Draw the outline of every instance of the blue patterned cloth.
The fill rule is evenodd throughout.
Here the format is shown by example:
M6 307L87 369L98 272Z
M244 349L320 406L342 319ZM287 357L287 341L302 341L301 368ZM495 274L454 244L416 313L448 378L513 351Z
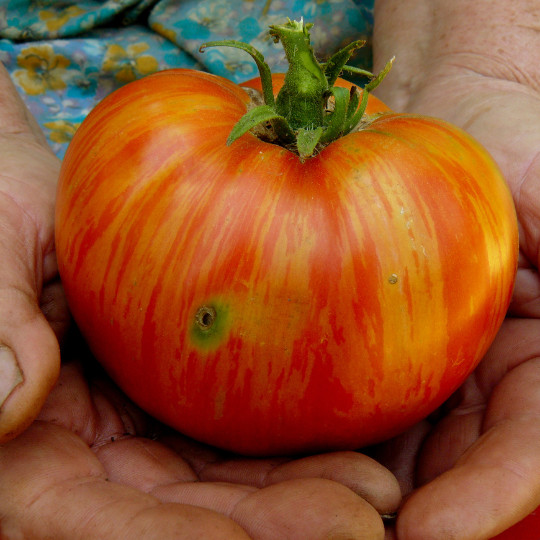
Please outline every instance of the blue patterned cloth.
M268 33L268 25L285 23L287 18L315 23L311 33L317 56L323 59L353 40L362 39L370 40L373 21L373 0L79 0L0 0L0 58L10 73L23 98L43 129L56 154L62 158L68 144L80 123L97 102L114 90L127 83L159 70L180 67L209 71L239 83L258 75L256 65L247 53L230 47L207 49L203 54L198 52L201 44L211 40L234 39L249 43L261 51L273 71L285 71L287 66L281 46L273 42ZM370 70L371 51L368 45L356 53L352 65Z

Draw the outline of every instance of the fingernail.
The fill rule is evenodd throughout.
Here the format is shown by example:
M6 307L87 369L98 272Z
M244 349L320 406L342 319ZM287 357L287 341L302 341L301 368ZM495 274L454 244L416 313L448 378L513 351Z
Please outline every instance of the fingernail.
M9 347L0 345L0 408L11 393L19 384L23 382L23 375L13 352Z

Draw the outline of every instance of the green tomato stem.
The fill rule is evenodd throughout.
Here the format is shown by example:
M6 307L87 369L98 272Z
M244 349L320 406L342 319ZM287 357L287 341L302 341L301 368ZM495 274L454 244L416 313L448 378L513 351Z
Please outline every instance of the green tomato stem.
M301 129L315 130L323 125L325 103L328 96L328 82L323 70L316 59L310 42L309 31L312 25L289 20L287 24L270 26L270 34L276 42L280 41L284 49L289 64L289 68L285 76L284 83L276 99L276 110L280 116L286 118L291 128L295 131Z
M250 45L231 40L204 43L200 48L200 53L207 47L223 46L239 48L250 54L258 66L261 80L264 105L249 111L234 127L227 141L229 145L260 123L270 123L280 143L285 147L297 153L302 160L311 157L322 148L354 129L361 120L366 108L369 94L385 77L392 65L392 59L378 75L346 65L354 50L364 45L364 41L353 42L333 55L326 63L320 65L315 56L311 45L309 30L314 25L288 20L286 24L270 26L270 34L275 42L281 42L289 64L282 88L274 100L271 72L262 54ZM350 92L334 85L343 70L368 76L372 79L365 87L360 101L356 87ZM334 97L334 110L328 110L328 99Z

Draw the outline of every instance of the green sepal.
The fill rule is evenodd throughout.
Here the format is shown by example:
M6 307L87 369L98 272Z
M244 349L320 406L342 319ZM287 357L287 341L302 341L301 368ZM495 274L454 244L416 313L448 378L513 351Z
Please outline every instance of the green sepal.
M277 115L271 122L273 128L279 139L286 145L293 144L296 142L296 136L294 132L291 128L287 119L279 115Z
M329 115L329 122L324 132L320 138L320 143L330 143L340 136L344 128L347 116L350 92L348 89L340 87L334 87L329 89L335 100L335 107L333 112Z
M341 70L346 71L354 74L368 76L366 77L372 78L375 76L372 72L359 68L351 66L346 65L345 64Z
M323 127L319 127L313 130L300 128L297 133L297 147L300 158L303 159L310 157L313 153L316 146L319 142L322 134L323 134Z
M222 41L213 41L202 44L199 49L199 52L203 53L203 49L210 47L223 46L237 48L246 52L252 56L258 68L262 85L262 91L265 104L274 108L275 102L273 91L272 76L271 71L262 54L252 46L248 44L234 40L224 40Z
M360 100L360 94L357 87L353 86L350 91L349 103L348 105L346 117L347 116L346 125L349 125L349 123L358 108Z
M379 85L390 70L393 64L394 58L392 58L385 66L378 75L371 80L363 89L362 99L356 113L348 120L343 134L349 133L361 120L367 106L370 91L372 91Z
M352 43L334 54L326 63L321 66L323 69L329 86L333 86L335 82L341 73L352 54L355 50L365 45L365 40L359 40Z
M280 119L286 122L284 118L279 116L273 107L266 105L261 105L261 106L254 108L249 111L235 124L228 137L226 144L229 146L240 137L254 127L265 122Z

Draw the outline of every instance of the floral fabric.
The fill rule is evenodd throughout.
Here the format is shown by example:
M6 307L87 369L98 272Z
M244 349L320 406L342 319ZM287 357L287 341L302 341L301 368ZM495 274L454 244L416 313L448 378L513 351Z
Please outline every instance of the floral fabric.
M207 41L234 39L249 43L261 52L273 71L286 71L286 63L281 46L273 42L268 33L268 25L285 23L287 18L315 23L311 33L317 56L323 59L353 40L366 39L369 45L355 54L353 65L370 70L371 57L369 42L372 26L373 0L79 0L0 0L0 57L29 108L40 124L57 155L62 157L76 129L95 104L112 91L127 83L159 70L179 67L206 70L239 83L258 75L255 63L247 53L230 47L210 48L200 54L199 47Z

